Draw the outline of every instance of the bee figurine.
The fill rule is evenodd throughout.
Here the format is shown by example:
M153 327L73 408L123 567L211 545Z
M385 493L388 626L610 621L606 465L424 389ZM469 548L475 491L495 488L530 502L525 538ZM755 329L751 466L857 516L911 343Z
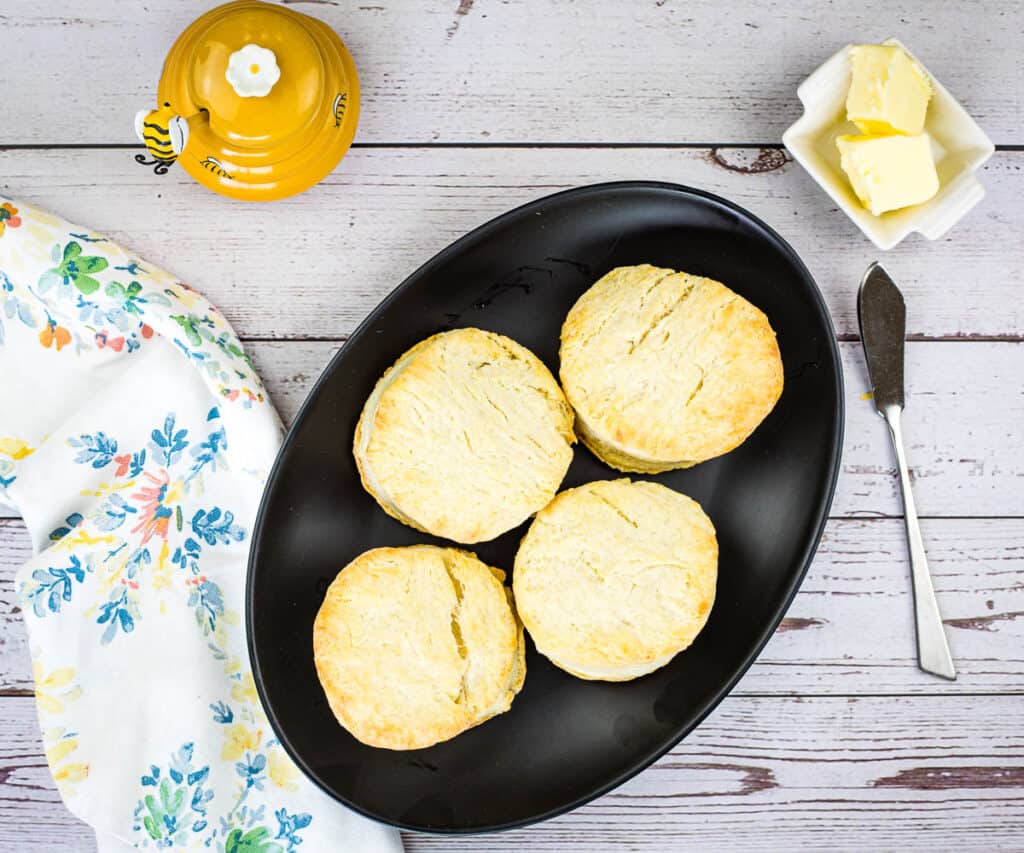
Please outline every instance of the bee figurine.
M171 108L170 104L165 102L161 107L153 111L140 110L135 117L135 133L145 145L152 159L148 161L145 154L135 154L135 161L141 164L154 167L154 172L159 175L164 175L186 147L189 136L189 126L187 120L176 114Z

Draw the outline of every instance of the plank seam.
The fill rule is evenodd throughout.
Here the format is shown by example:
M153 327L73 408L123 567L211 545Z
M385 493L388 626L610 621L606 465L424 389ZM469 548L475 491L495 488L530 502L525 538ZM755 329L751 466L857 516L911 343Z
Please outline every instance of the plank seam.
M959 333L947 335L930 335L913 332L904 339L909 343L1024 343L1024 334L989 334ZM239 339L244 343L333 343L341 345L348 341L348 336L320 335L284 335L278 336L256 335L243 335ZM839 343L860 343L860 335L853 333L843 333L836 336Z
M661 141L651 142L551 141L497 142L451 141L446 142L424 141L409 141L405 142L354 142L351 149L583 149L616 150L655 149L682 150L705 150L722 148L764 150L785 150L785 146L778 142L675 142ZM135 143L97 142L93 143L0 143L0 151L37 150L75 150L132 149L145 150L143 145ZM1024 144L995 144L996 152L1024 152Z

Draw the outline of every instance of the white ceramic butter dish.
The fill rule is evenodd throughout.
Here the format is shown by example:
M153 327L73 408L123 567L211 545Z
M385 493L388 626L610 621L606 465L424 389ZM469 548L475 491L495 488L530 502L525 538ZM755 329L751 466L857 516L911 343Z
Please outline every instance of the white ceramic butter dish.
M896 39L889 39L883 44L900 46L928 74L933 90L925 121L925 132L930 135L939 181L937 195L925 203L875 216L861 205L841 167L835 140L839 135L859 133L858 128L846 119L845 102L850 83L850 45L846 45L809 76L796 91L805 111L800 119L787 129L781 138L786 148L878 248L885 250L892 248L911 232L918 232L930 240L938 239L983 198L985 190L974 173L994 152L994 144L957 101L910 51Z

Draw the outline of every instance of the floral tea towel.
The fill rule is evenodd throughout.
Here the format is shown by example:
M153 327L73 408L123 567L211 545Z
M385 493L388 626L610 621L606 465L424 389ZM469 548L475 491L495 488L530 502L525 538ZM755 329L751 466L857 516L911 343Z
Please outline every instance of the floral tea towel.
M0 501L24 517L36 554L18 573L15 584L30 636L39 715L49 767L67 807L95 828L101 853L134 849L256 853L400 851L398 834L346 811L300 775L281 747L262 712L248 664L242 608L248 548L263 486L281 439L281 426L251 362L227 322L201 295L101 236L18 201L0 197Z

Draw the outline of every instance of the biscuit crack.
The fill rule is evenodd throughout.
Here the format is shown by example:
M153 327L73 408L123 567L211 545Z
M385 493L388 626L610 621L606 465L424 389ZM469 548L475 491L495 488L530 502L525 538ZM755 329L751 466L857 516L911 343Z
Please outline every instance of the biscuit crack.
M512 394L521 389L529 389L538 395L544 401L548 408L552 409L557 413L564 416L568 419L568 415L564 399L554 395L547 389L539 386L528 383L523 383L517 386L514 386L505 381L499 379L497 382L498 386Z
M510 423L508 415L488 394L484 393L483 398L493 409L499 413L506 423Z
M579 343L578 349L583 350L596 338L601 334L605 327L616 315L616 311L608 311L600 320L596 329ZM676 273L669 271L655 280L640 297L640 307L641 311L648 296L667 278Z
M703 388L706 374L705 369L700 365L696 365L700 372L700 377L695 387L686 400L683 405L684 409L688 407L693 401L697 395Z
M638 310L642 310L650 294L667 278L676 273L672 271L670 271L660 276L649 286L645 292L641 295Z
M639 529L638 523L621 509L621 508L612 501L601 495L596 493L593 493L596 498L607 505L626 522L635 528Z
M670 306L660 312L652 320L636 342L631 342L628 352L631 355L637 348L641 346L652 331L681 307L688 299L695 289L695 282L690 282L686 290L677 297Z
M453 701L457 704L461 704L465 701L468 690L467 678L469 669L468 660L468 650L465 644L459 621L459 617L464 596L464 588L446 557L443 561L444 568L452 585L455 601L450 614L450 628L459 656L465 663L462 673L459 691Z

